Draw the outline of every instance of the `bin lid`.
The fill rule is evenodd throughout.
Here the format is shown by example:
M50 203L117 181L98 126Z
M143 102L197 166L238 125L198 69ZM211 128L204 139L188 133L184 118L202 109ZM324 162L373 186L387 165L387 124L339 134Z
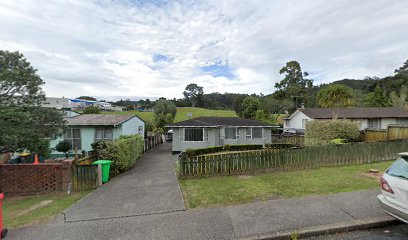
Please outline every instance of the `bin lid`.
M0 193L0 199L1 201L4 197L4 193Z
M109 160L98 160L92 163L92 164L96 165L97 164L109 164L113 161Z

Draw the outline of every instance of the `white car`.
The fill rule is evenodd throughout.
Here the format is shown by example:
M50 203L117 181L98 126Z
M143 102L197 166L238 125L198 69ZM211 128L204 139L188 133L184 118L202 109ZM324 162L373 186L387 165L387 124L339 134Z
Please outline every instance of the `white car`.
M407 223L408 223L408 152L404 153L397 154L400 156L383 175L380 181L381 189L381 194L377 196L380 204L383 210L389 214Z

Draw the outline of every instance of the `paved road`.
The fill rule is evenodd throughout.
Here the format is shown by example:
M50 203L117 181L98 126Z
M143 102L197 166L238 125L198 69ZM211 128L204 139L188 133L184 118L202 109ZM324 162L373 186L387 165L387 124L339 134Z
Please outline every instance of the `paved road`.
M181 192L173 168L175 158L170 155L170 144L164 144L143 156L141 160L132 170L113 179L67 210L64 215L60 215L52 222L43 226L25 228L10 231L9 239L146 239L176 239L180 240L201 239L240 239L256 235L263 236L285 232L294 232L312 227L345 223L354 223L358 224L367 219L379 218L392 219L379 208L376 198L378 191L364 191L318 196L314 196L292 199L282 199L231 206L186 211Z
M380 228L371 229L362 231L356 231L345 233L341 233L327 236L323 236L311 238L308 238L308 240L404 240L408 239L408 224L401 223L401 224Z
M175 172L173 166L175 157L170 154L170 144L162 144L152 151L145 154L142 160L137 163L136 166L129 171L113 179L99 188L84 199L65 211L66 221L70 222L74 221L93 220L107 218L134 216L138 216L186 210Z

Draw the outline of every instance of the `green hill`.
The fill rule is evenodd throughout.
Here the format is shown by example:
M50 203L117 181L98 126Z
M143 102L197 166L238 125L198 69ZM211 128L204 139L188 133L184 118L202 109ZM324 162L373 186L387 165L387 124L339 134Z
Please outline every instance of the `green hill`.
M235 117L238 115L234 112L236 111L228 110L213 110L201 108L184 107L181 107L177 108L177 113L175 118L175 122L179 122L181 121L188 120L188 118L187 113L191 112L192 114L192 118L196 118L202 116L208 116L229 117Z
M134 110L136 111L131 111L113 112L102 112L102 114L129 114L136 115L142 119L146 122L148 123L152 123L153 122L153 118L154 114L153 112L141 112Z

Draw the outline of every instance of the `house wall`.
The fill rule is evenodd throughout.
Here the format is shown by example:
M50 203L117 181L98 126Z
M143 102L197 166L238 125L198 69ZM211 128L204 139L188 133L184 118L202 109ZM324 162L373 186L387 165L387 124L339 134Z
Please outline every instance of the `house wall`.
M131 135L140 134L144 139L145 124L142 120L137 117L134 117L123 123L119 128L119 135ZM139 133L139 127L141 127L141 131Z
M239 137L236 139L225 139L225 128L223 127L221 128L208 128L208 141L198 142L185 142L183 138L184 138L184 128L173 128L173 133L172 152L182 152L189 148L202 148L214 146L222 146L226 144L261 144L263 145L267 143L271 143L271 128L263 128L263 138L255 139L246 139L246 128L238 128L239 133Z
M197 142L188 142L184 141L184 128L173 128L173 132L172 151L175 152L184 152L186 149L191 148L203 148L213 146L219 146L219 142L218 138L219 134L219 130L215 128L207 128L208 134L208 139L207 141Z
M313 120L302 112L297 110L291 117L292 118L288 120L289 122L289 127L286 121L284 121L284 129L304 129L302 126L302 121L303 119L307 119L308 121Z

